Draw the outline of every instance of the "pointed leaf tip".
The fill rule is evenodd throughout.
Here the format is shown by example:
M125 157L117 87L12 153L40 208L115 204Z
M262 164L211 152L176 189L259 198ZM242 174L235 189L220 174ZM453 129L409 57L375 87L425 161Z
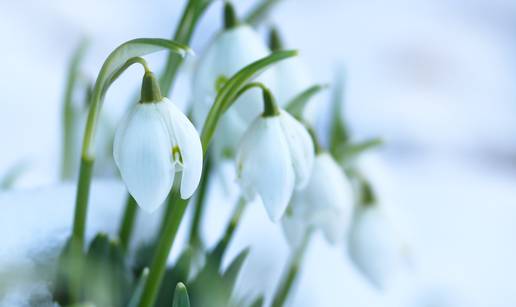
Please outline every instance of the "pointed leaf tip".
M186 286L181 282L179 282L176 286L176 288L174 294L173 307L190 307L190 304Z

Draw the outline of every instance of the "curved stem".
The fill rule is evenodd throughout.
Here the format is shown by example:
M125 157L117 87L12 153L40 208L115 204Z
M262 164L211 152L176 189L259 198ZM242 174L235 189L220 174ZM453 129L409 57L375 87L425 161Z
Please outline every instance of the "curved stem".
M221 245L219 248L220 255L224 255L225 251L234 235L237 227L239 224L244 211L246 207L247 203L244 198L245 197L240 197L227 226L221 241Z
M194 209L194 213L190 229L189 240L190 245L194 246L200 242L200 237L199 233L200 223L204 209L206 201L205 201L207 189L208 189L212 165L211 159L208 156L205 161L203 176L200 183L198 193L196 200Z
M273 300L271 307L282 307L285 303L294 284L299 273L302 262L305 254L309 245L310 240L312 235L313 230L308 230L302 243L298 248L293 255L291 260L287 271L286 271L281 283L278 288Z

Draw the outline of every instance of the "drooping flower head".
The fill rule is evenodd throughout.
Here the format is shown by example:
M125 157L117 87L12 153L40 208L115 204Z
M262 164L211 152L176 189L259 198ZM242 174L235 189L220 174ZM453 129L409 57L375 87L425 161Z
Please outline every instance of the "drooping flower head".
M310 228L320 229L329 243L333 245L344 239L345 234L349 227L351 219L354 201L352 187L350 182L340 167L329 153L323 151L316 154L310 178L306 187L303 189L295 191L287 211L282 220L283 229L289 243L293 247L298 246L301 242L304 235Z
M376 202L371 188L368 183L362 188L363 200L356 210L352 222L348 242L348 248L351 259L357 267L372 284L381 289L387 288L390 284L408 263L407 255L406 253L407 249L399 234L392 223L387 217L383 209Z
M245 133L238 148L236 159L238 180L245 196L250 200L258 196L263 203L271 220L276 221L281 218L289 202L294 190L302 188L307 184L313 164L314 154L314 149L312 141L304 126L285 111L278 108L274 102L273 98L269 91L263 90L265 111L256 118Z
M113 152L114 158L129 192L141 208L149 212L153 211L163 203L172 187L176 172L181 172L180 193L182 198L187 199L193 194L199 183L202 170L202 148L198 134L194 126L175 104L161 95L157 81L151 72L146 72L143 79L141 100L129 112L122 121L116 132Z

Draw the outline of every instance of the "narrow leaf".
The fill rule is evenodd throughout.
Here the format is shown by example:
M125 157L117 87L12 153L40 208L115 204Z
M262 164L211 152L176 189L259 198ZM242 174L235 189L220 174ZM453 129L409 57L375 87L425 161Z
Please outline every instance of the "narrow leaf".
M319 93L323 90L327 89L329 87L326 85L313 85L300 93L287 103L286 110L298 119L302 118L305 107L312 97Z
M189 297L187 291L186 287L183 283L179 282L176 287L174 294L174 296L173 307L190 307Z
M137 307L140 302L143 291L144 286L147 280L149 274L149 270L148 268L144 268L136 286L134 290L133 289L133 294L129 302L128 307Z
M230 264L226 270L223 275L223 279L224 279L228 288L233 289L234 286L239 273L243 265L249 254L249 248L246 248L238 254L238 255Z

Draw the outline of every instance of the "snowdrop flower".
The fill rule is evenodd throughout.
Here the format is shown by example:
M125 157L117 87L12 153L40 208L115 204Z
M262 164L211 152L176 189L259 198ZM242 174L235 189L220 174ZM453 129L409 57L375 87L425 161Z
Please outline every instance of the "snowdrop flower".
M314 162L311 175L307 185L304 189L295 192L286 213L282 219L282 224L285 235L289 243L292 247L296 247L301 243L305 233L312 227L316 229L320 229L328 242L333 245L343 240L351 220L353 205L353 193L351 183L335 160L326 152L319 152L316 156Z
M193 116L194 122L199 130L201 130L211 106L217 94L217 84L226 77L230 77L245 66L268 55L270 51L259 34L248 25L237 22L231 3L225 3L225 30L215 38L201 58L194 76L193 94L194 92ZM224 155L232 156L240 139L252 120L261 113L261 96L259 90L252 90L247 92L238 99L233 107L227 111L219 124L213 144L214 151L217 157ZM274 73L266 72L256 79L266 84L271 84L274 80Z
M377 204L369 203L370 204L360 205L357 209L352 224L349 237L349 252L352 260L360 271L377 287L383 289L387 287L391 281L393 281L400 270L407 262L404 253L405 248L396 230L386 217L381 209Z
M263 95L265 109L262 115L256 118L245 133L240 144L236 155L238 180L245 197L249 200L253 200L257 195L261 199L271 220L276 222L282 216L289 202L294 190L302 188L307 185L314 159L314 146L310 137L304 126L286 112L278 108L272 96L268 90L264 88Z
M126 116L116 131L113 154L122 178L131 194L142 209L151 212L163 203L172 187L176 172L182 172L180 190L181 197L186 200L193 194L199 183L202 170L202 148L199 137L195 128L185 115L170 101L161 95L157 81L151 72L146 72L143 80L141 100Z

